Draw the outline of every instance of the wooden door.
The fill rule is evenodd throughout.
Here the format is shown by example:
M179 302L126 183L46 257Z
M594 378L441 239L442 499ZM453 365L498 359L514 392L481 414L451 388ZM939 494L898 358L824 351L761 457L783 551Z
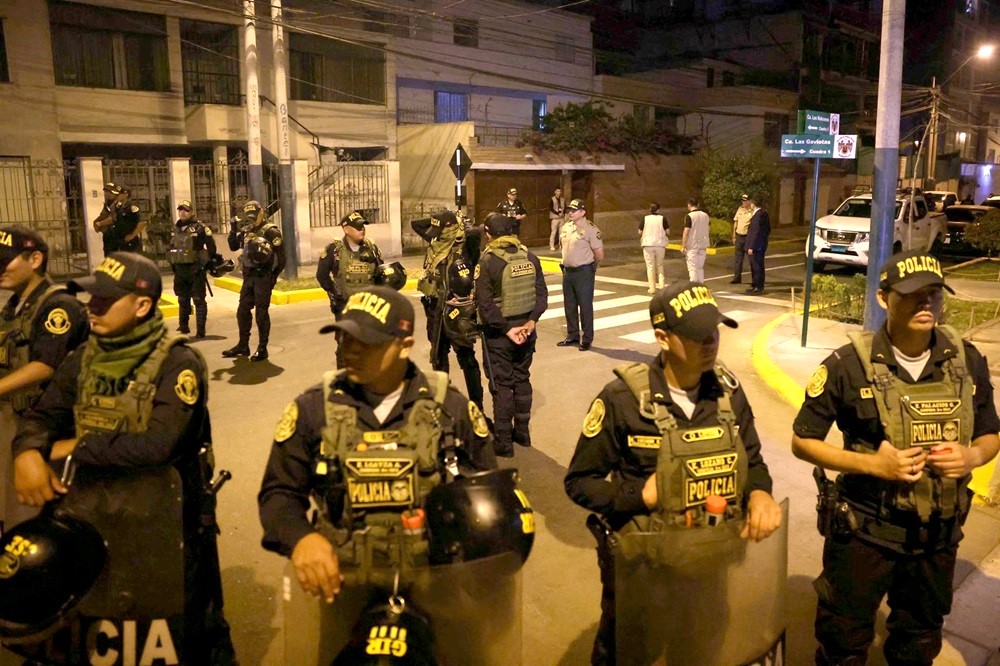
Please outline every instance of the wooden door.
M527 210L527 216L521 223L520 239L527 245L548 245L550 230L550 223L548 214L550 199L555 189L561 186L561 171L480 171L476 170L475 175L475 212L477 221L481 222L487 214L494 211L500 202L506 200L506 193L512 186L518 190L518 197Z

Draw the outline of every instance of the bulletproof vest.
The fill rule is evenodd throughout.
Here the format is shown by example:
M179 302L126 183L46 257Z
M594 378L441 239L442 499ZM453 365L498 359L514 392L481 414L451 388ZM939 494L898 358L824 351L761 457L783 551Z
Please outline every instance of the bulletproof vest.
M30 345L33 335L35 317L44 303L52 296L65 291L65 287L50 283L39 296L23 307L10 320L0 319L0 378L30 363ZM11 404L16 412L23 412L42 394L40 386L34 385L22 388L3 397L2 401ZM62 325L69 326L70 322L66 320Z
M967 368L964 345L956 331L946 326L939 326L934 330L956 349L957 354L943 363L943 380L910 384L900 380L886 364L872 361L873 333L869 331L855 331L848 334L864 369L866 379L871 385L872 393L887 440L899 450L919 446L929 449L935 445L970 446L974 419L973 391L974 381ZM965 514L969 507L967 488L970 478L954 479L943 478L926 466L920 478L916 483L894 483L895 491L886 499L892 508L916 513L924 523L934 514L945 519ZM859 441L847 442L855 451L873 453L872 449Z
M617 367L615 371L638 400L640 416L656 423L660 438L632 435L630 445L657 448L656 482L658 495L657 505L651 517L641 516L640 531L656 531L665 527L686 526L691 511L695 523L699 523L708 495L720 495L733 509L740 510L748 473L748 459L731 403L732 392L738 385L734 377L721 363L716 365L715 373L724 392L717 400L717 425L683 429L679 428L675 418L664 404L652 402L648 379L649 365L634 362Z
M361 258L363 254L368 253L374 260L375 252L371 240L365 239L357 252L352 252L346 241L339 241L338 256L339 270L335 279L337 283L339 293L346 294L372 285L374 276L377 266L374 261L366 261Z
M418 281L417 287L420 292L431 298L436 298L443 289L444 277L448 265L461 254L462 249L465 238L465 232L461 225L455 225L444 230L440 239L432 241L425 256L423 268L425 273ZM451 236L451 233L455 236L445 239L445 235Z
M153 406L153 399L157 390L156 383L159 373L173 346L186 343L186 338L179 336L164 336L153 351L137 368L125 391L115 396L95 395L88 381L88 372L95 350L89 346L85 348L81 361L81 372L78 381L78 394L74 412L77 436L82 436L88 432L141 433L147 429ZM202 377L207 374L207 365L199 352L191 346L187 348L195 353ZM183 390L179 384L177 391Z
M502 315L507 318L531 312L536 305L535 284L536 272L534 264L529 260L526 247L513 236L504 236L493 241L485 248L485 252L501 259L505 264L502 277L500 307ZM513 246L517 248L513 254L506 252L505 248Z
M362 431L357 424L357 410L352 406L330 402L331 386L340 373L332 370L323 376L325 424L321 434L320 456L314 467L318 476L325 476L333 465L339 465L346 489L345 500L345 520L352 528L371 527L394 527L399 525L401 511L422 506L430 490L441 482L438 458L441 440L445 433L441 420L441 411L448 388L448 375L441 372L427 372L434 398L419 399L411 407L405 423L400 430Z
M199 251L195 249L195 243L200 230L200 225L195 222L182 227L175 225L172 235L169 253L169 264L190 264L197 263L202 265L208 261L207 253L203 250Z
M257 228L253 228L249 230L244 234L242 247L243 251L240 258L241 264L245 267L250 269L263 267L269 265L273 258L273 254L266 259L268 260L257 261L247 249L252 240L258 237L266 241L270 242L267 238L266 232L272 229L278 230L278 227L272 223L267 223Z

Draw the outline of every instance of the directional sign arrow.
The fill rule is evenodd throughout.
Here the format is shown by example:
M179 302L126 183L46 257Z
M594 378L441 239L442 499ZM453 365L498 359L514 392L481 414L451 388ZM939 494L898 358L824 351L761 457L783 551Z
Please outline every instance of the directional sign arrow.
M456 178L460 182L463 180L473 163L470 157L466 152L462 145L458 144L450 161L449 164Z

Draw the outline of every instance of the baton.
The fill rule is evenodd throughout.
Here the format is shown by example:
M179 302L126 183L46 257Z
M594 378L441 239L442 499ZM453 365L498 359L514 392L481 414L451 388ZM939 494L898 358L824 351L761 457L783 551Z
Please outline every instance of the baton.
M478 328L478 335L482 345L483 357L484 361L483 366L490 386L491 392L495 391L495 385L493 377L492 365L487 344L485 331L481 328Z

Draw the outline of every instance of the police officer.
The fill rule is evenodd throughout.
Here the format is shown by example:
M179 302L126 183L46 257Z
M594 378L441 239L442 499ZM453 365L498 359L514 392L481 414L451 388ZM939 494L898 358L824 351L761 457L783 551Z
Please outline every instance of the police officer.
M527 215L527 211L523 204L518 197L518 192L516 188L510 188L507 192L506 198L497 205L495 212L502 214L515 220L511 235L519 235L521 222Z
M658 477L671 480L689 475L684 462L691 456L675 455L670 469L658 469L659 448L669 445L675 451L684 451L684 433L710 431L719 446L709 448L704 445L713 440L702 436L698 454L738 453L727 495L729 510L747 517L741 536L760 542L780 526L782 511L771 495L771 478L763 459L751 409L736 377L717 360L720 323L735 329L738 323L722 314L711 292L704 285L685 281L676 283L654 295L650 303L651 322L660 352L651 364L626 364L615 369L618 378L604 387L589 409L565 479L565 491L574 502L602 516L612 531L650 531L650 514L658 514L667 529L702 522L707 495L691 496L682 484L658 482ZM615 659L615 600L613 560L606 539L599 539L598 556L603 587L602 614L592 656L593 664L613 664Z
M196 338L204 338L206 334L207 312L206 292L207 288L206 263L217 254L217 247L211 229L196 219L193 214L190 201L182 200L177 206L178 218L173 229L169 258L174 274L174 291L178 298L179 312L179 320L178 333L190 334L189 322L193 296L196 324Z
M275 430L274 441L258 500L264 548L291 558L300 585L308 593L332 601L341 589L341 564L346 551L335 547L353 539L355 532L368 526L386 529L400 525L401 512L418 506L430 488L457 471L445 462L456 457L463 468L483 470L496 467L487 426L480 409L449 385L445 373L424 373L409 359L414 343L414 311L409 299L388 287L374 287L351 294L338 321L321 329L321 333L337 332L343 369L325 374L322 384L312 387L288 405ZM400 458L415 461L398 474L370 475L372 469L398 468ZM319 523L309 521L310 497L320 505ZM381 491L386 482L393 482L391 494ZM379 462L381 453L394 462L384 465Z
M182 480L185 597L183 658L173 663L234 663L228 627L222 615L222 592L215 538L214 504L206 511L203 494L212 472L206 470L199 452L212 446L206 395L207 368L199 353L179 339L169 336L157 303L161 293L160 273L154 262L134 253L115 253L105 258L92 275L69 283L70 288L89 292L90 339L64 359L37 404L25 415L14 441L16 490L21 501L35 507L68 492L47 462L65 462L70 456L78 469L72 493L86 492L89 483L100 484L103 475L138 475L152 468L174 468ZM171 550L166 542L159 552L150 552L148 561L127 563L129 567L158 567L159 557L170 557ZM91 512L114 511L115 500L112 496L106 509L89 508Z
M231 251L243 250L240 259L243 277L237 312L239 340L236 345L222 353L223 357L231 358L250 355L251 311L255 312L258 334L258 348L250 358L253 363L268 359L267 347L270 331L269 309L271 293L285 265L285 253L280 229L266 219L265 212L257 200L250 200L244 206L242 219L232 221L228 242Z
M100 214L93 224L95 231L102 234L104 255L119 251L141 252L141 234L147 224L140 221L140 208L130 200L130 191L109 181L104 187L105 203Z
M66 355L86 339L89 330L83 305L61 287L53 283L46 273L48 254L47 244L37 232L22 226L0 226L0 288L14 292L0 313L0 487L0 521L8 528L30 516L34 511L27 511L17 503L13 480L13 460L11 446L21 415L35 402Z
M580 351L590 350L594 336L593 321L593 299L597 263L603 260L604 253L601 231L586 218L586 203L580 199L573 199L566 207L568 220L563 226L561 232L563 283L565 298L565 312L567 337L556 346L578 346Z
M421 300L426 314L428 339L431 343L431 364L433 369L447 373L449 369L449 351L453 346L463 373L469 398L482 410L484 393L480 368L475 355L474 340L475 324L469 320L475 311L474 307L458 307L454 318L445 319L445 310L451 307L448 303L471 297L474 286L474 270L481 253L482 229L477 227L466 228L452 211L440 210L430 217L412 221L411 228L429 244L423 264L424 274L418 281L417 287L424 295Z
M817 368L807 386L805 401L793 425L793 452L801 459L841 473L836 482L837 498L829 504L835 519L826 521L823 571L815 584L819 599L815 626L818 643L817 664L864 664L874 635L875 614L887 593L890 608L884 652L889 664L931 664L942 647L942 621L951 609L953 571L964 522L970 508L969 480L972 470L992 459L1000 448L999 425L987 363L975 347L941 324L944 289L950 292L937 259L917 250L892 255L882 268L878 301L887 311L887 323L877 332L851 332L851 343L836 350ZM844 449L829 446L823 441L835 421L843 434Z
M537 335L535 331L536 324L547 307L547 289L539 260L512 233L516 220L497 213L491 213L485 223L488 241L476 270L476 300L484 333L484 354L494 410L494 447L498 456L513 457L512 443L530 447L529 425L532 401L530 371Z
M344 235L342 239L335 240L326 247L321 254L317 267L316 277L321 286L328 294L332 313L338 318L351 292L372 286L377 269L384 262L376 244L366 237L365 225L369 222L358 212L353 212L340 220Z

